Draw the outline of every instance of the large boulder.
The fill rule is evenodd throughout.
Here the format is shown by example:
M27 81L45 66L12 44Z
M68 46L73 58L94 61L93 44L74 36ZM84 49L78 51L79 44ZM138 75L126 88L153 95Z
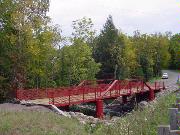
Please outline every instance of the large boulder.
M148 107L149 103L146 101L141 101L138 105L139 109L142 110L147 107Z

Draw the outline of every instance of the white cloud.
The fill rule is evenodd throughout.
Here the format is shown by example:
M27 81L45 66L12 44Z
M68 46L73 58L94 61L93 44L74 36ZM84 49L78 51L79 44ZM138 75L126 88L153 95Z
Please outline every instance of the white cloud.
M180 31L180 25L178 24L180 20L180 4L178 0L51 0L50 10L49 14L55 24L56 23L63 27L62 28L65 34L66 35L70 35L72 31L71 26L73 20L79 19L85 16L92 18L93 21L97 30L101 29L106 20L107 16L110 14L113 16L114 22L117 28L121 28L125 32L129 34L133 32L134 30L138 29L143 32L150 33L158 31L163 32L167 31L171 31L175 33Z

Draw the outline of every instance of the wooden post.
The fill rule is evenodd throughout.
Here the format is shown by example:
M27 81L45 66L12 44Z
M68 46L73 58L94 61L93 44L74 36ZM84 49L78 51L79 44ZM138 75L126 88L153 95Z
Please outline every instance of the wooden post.
M170 129L173 130L177 130L178 128L178 119L177 121L178 108L169 108L170 122Z
M162 125L158 126L158 135L170 135L170 126L168 125Z

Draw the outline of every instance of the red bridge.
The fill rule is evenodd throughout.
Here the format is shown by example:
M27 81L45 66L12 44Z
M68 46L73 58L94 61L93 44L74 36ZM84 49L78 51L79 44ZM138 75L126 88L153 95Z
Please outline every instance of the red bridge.
M106 99L110 99L115 98L122 97L123 102L126 103L127 101L127 97L130 96L147 93L148 94L148 98L150 101L154 100L156 91L160 91L164 89L165 89L165 87L164 82L155 82L154 84L150 84L145 82L141 80L133 80L129 81L125 80L95 80L97 81L84 80L77 86L67 87L53 88L39 89L17 90L16 95L17 99L22 100L26 100L39 104L52 104L58 106L56 107L68 106L78 104L91 102L95 102L96 104L96 116L99 118L103 118L103 100Z

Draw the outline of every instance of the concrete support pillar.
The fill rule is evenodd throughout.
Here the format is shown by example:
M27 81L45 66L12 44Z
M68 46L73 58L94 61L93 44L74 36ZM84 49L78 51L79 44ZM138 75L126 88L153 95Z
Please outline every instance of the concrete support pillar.
M127 96L122 96L122 100L123 104L126 104L127 102Z
M150 89L149 92L149 100L151 101L155 99L155 94L153 89Z
M96 117L102 119L103 119L104 114L103 113L103 100L102 99L98 99L96 102Z

